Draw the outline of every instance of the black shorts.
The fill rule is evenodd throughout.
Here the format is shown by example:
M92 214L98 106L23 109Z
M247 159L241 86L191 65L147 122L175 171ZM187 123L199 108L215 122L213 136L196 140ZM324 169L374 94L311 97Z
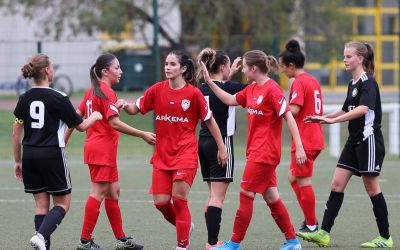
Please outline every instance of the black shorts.
M217 156L218 148L216 143L213 137L199 137L199 149L198 151L201 168L201 172L203 177L203 181L220 182L232 182L233 180L234 161L233 144L233 135L228 137L223 137L224 142L227 150L228 155L228 159L226 167L221 167L218 163Z
M368 137L363 141L359 143L355 144L347 142L345 145L338 162L336 167L347 169L353 172L354 175L359 176L366 175L375 176L379 176L381 171L384 158L385 154L385 150L383 137L381 131L378 131Z
M46 192L52 195L65 195L71 193L72 186L71 185L70 172L66 164L65 149L58 147L39 147L23 146L22 165L23 181L26 193L36 194L37 193Z

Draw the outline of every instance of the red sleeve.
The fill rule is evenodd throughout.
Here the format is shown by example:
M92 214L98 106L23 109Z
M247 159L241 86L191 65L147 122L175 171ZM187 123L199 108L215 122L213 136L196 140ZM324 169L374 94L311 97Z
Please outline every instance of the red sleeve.
M159 84L155 84L149 88L144 92L144 95L137 99L136 104L136 105L142 114L144 114L154 109L154 105L155 99L156 89Z
M119 110L113 105L118 101L117 96L114 91L110 89L110 90L105 91L103 90L108 97L108 99L101 99L99 98L101 104L101 108L103 111L104 118L107 120L111 117L116 115L119 116Z
M302 83L301 80L299 80L295 79L293 83L290 91L289 100L289 104L293 104L297 105L301 107L304 105L304 88Z
M247 101L247 93L248 89L249 89L253 86L249 86L245 88L239 92L235 94L236 102L237 100L238 104L242 106L242 107L246 107Z
M78 110L83 114L81 115L85 115L86 105L86 94L80 103L78 107Z
M212 117L212 113L207 104L207 102L204 97L202 93L196 88L195 91L195 98L197 105L197 114L199 118L203 121L207 121L208 120Z
M270 101L275 112L278 116L282 116L285 113L289 111L290 111L290 109L284 96L283 92L277 84L275 85L273 85L270 92L270 97L268 98Z

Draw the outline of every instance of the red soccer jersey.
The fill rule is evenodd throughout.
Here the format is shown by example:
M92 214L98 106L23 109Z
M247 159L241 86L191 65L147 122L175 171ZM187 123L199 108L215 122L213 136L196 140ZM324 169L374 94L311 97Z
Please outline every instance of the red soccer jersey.
M255 162L264 163L270 165L279 165L281 154L281 149L282 115L288 111L289 109L282 90L276 82L272 80L269 80L261 86L254 82L242 91L236 94L236 100L241 106L247 108L248 116L248 127L247 150L246 155L248 160Z
M318 115L323 115L323 103L321 87L318 81L314 77L307 73L301 73L293 82L290 90L289 99L289 104L294 104L301 107L295 118L299 131L303 146L305 150L320 150L324 149L324 138L322 130L322 125L318 123L304 123L305 116ZM295 146L292 139L292 151L295 151Z
M103 82L100 82L100 87L104 94L108 96L108 99L104 99L93 96L93 92L92 88L88 89L85 94L84 98L81 102L78 109L87 118L92 112L97 111L103 115L103 119L97 122L90 128L86 132L86 138L84 148L84 163L97 165L116 166L117 151L119 138L119 132L115 130L109 125L108 120L111 117L116 115L119 116L119 110L113 105L117 100L117 95L108 85Z
M178 90L170 89L168 80L166 80L155 84L145 91L144 95L137 100L136 104L142 114L144 114L151 110L154 110L155 125L156 133L156 146L150 163L156 168L170 170L188 168L198 168L198 144L195 130L199 119L205 121L211 118L212 114L207 105L205 98L197 88L189 84Z

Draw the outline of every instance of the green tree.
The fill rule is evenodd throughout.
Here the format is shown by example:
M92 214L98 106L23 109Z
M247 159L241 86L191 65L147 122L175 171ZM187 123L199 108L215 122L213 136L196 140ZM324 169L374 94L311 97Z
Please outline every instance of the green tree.
M333 51L342 46L342 36L348 33L348 18L339 10L344 6L345 0L234 0L159 0L159 6L165 6L165 2L169 1L169 6L179 5L182 18L182 35L177 42L170 36L164 27L165 23L160 23L160 35L168 41L172 47L188 47L194 45L199 48L210 46L222 48L233 54L241 54L244 50L253 49L261 49L275 55L280 51L280 46L289 38L295 36L301 40L306 40L311 35L315 36L322 35L326 37L325 41L318 43L307 43L312 51L310 56L319 55L328 48ZM74 35L81 33L92 34L96 31L106 31L113 39L119 39L121 32L126 31L126 24L141 26L145 23L153 23L152 10L153 0L13 0L0 0L0 6L6 7L13 12L21 12L28 18L38 20L42 27L41 33L58 39L68 30ZM325 56L318 61L327 61L329 57Z

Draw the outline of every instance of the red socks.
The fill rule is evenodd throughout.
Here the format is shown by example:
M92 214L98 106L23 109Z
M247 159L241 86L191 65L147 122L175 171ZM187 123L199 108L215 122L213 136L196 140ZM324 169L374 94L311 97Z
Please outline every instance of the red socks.
M315 194L312 185L305 186L301 187L300 188L295 180L291 185L295 193L300 206L301 207L306 221L306 225L316 225L317 222L315 210Z
M155 206L163 215L165 219L173 225L175 226L176 224L176 219L174 207L172 203L168 201L169 202L155 204Z
M118 200L112 199L105 199L105 210L114 234L116 239L119 239L125 236L122 225L122 220L120 208L118 202Z
M81 238L83 238L89 240L91 239L91 236L97 222L98 217L100 212L100 208L101 202L97 200L94 197L90 196L89 197L86 203L85 208L84 219L82 229Z
M316 225L317 222L315 210L315 194L312 186L310 185L306 186L300 187L301 197L301 205L306 221L306 225Z
M284 233L286 239L292 239L296 238L295 232L288 213L287 209L281 199L278 199L277 201L273 203L267 204L269 207L271 211L271 215L280 229L282 233Z
M231 237L231 241L238 243L240 243L244 238L247 230L251 221L252 216L253 212L253 204L254 198L250 197L245 194L241 192L240 195L240 201L238 210L237 210L235 219L234 224L233 232Z
M177 235L178 247L185 248L189 245L189 233L191 225L191 215L188 206L188 201L177 197L172 197L174 209L175 210L176 222L176 229Z

